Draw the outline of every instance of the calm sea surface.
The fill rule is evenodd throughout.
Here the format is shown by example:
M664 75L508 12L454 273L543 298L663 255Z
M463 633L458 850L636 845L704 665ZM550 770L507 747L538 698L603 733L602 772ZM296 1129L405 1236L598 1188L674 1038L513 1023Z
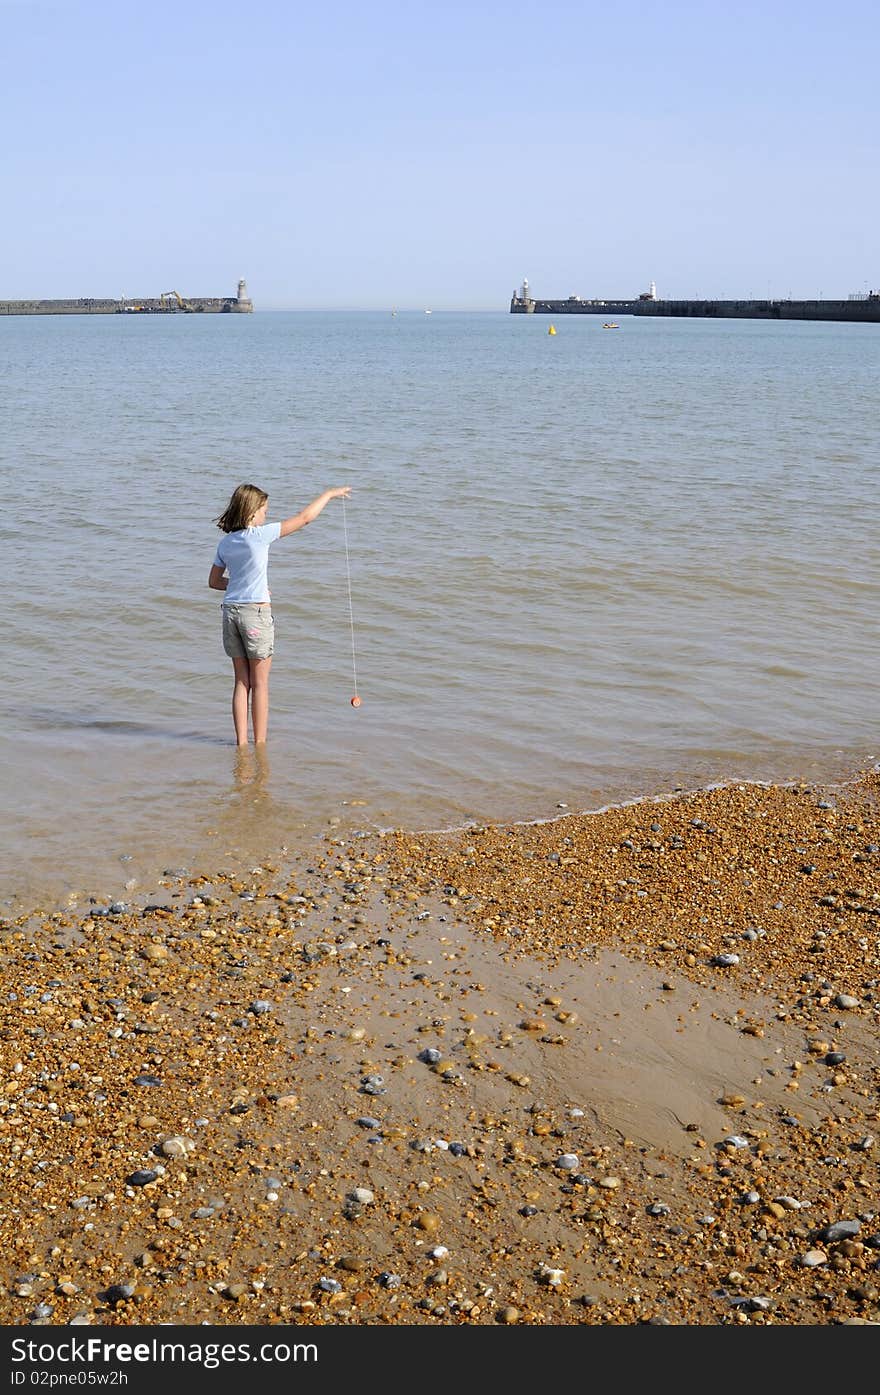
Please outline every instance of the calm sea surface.
M252 316L0 318L0 462L4 502L0 526L7 596L0 746L0 900L85 888L111 897L163 867L215 868L314 838L328 829L435 828L476 820L527 820L725 779L838 778L878 760L880 326L631 320L608 332L594 315L561 320L493 314L256 313ZM266 760L239 760L232 745L231 665L221 650L219 597L205 583L219 534L213 522L241 480L268 490L270 519L293 514L329 485L351 483L352 500L332 503L311 527L272 546L269 571L277 627ZM354 684L345 540L347 531L359 710L350 707Z

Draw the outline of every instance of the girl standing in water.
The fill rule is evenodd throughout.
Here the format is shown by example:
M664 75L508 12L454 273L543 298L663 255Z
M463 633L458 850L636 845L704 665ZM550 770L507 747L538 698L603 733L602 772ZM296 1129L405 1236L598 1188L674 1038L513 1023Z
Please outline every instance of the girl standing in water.
M269 676L274 648L274 627L268 583L268 553L271 544L314 521L332 498L350 498L350 486L327 489L299 513L280 522L266 524L268 494L254 484L240 484L235 490L224 513L215 521L225 536L220 540L208 578L209 588L224 591L222 633L224 650L232 660L234 671L232 710L237 747L248 745L248 713L249 705L255 744L266 743L269 707Z

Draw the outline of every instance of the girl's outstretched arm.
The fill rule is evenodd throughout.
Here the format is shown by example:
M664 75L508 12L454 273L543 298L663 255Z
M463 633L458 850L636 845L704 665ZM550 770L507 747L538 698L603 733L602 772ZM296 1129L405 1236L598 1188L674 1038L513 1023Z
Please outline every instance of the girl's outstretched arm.
M315 520L329 502L336 497L347 498L352 494L350 485L326 490L308 505L299 513L282 521L280 529L280 537L284 537L289 534L300 529Z

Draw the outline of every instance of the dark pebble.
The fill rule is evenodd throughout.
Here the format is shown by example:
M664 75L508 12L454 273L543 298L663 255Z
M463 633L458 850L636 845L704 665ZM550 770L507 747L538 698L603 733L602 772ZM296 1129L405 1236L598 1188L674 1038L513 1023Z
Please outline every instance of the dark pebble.
M134 1286L129 1284L113 1284L101 1295L104 1301L108 1302L112 1306L128 1299L133 1295L134 1290Z
M821 1238L826 1241L833 1242L858 1235L861 1229L861 1222L857 1220L846 1220L831 1224L821 1232Z
M133 1172L126 1180L128 1185L138 1187L146 1186L156 1180L159 1175L158 1171L151 1169L143 1169Z

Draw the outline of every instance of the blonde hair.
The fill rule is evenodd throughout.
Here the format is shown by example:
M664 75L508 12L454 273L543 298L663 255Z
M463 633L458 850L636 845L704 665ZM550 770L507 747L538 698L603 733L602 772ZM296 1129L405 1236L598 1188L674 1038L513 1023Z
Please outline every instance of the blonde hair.
M215 521L218 527L227 534L247 528L255 513L268 501L268 494L256 485L244 483L235 489L225 510Z

